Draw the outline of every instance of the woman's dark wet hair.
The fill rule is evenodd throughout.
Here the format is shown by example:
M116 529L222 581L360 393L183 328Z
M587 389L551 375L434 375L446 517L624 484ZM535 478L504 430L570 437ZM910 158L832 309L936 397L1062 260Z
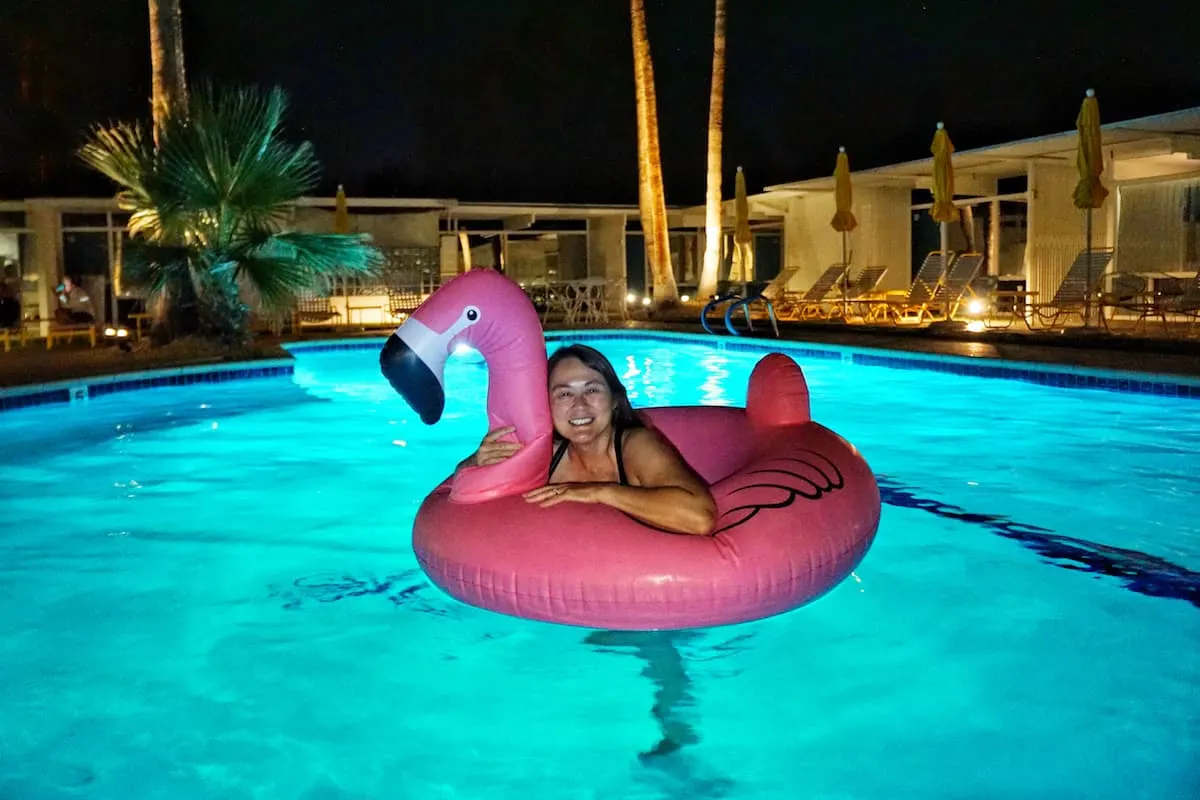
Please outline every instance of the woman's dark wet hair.
M643 427L643 423L631 405L625 388L618 377L612 364L603 354L591 347L579 343L559 348L548 359L548 376L560 362L568 358L575 358L589 368L599 373L613 396L615 405L613 419L614 428L621 430Z

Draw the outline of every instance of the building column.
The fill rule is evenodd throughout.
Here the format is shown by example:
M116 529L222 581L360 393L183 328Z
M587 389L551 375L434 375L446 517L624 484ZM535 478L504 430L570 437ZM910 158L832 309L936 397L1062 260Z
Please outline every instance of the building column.
M1001 232L1001 205L999 200L992 200L989 204L988 253L987 260L988 264L987 275L1000 275L999 267Z
M1103 246L1113 250L1113 257L1110 272L1115 274L1120 271L1118 246L1118 233L1120 204L1119 193L1120 189L1115 182L1115 160L1110 152L1108 157L1105 161L1105 167L1102 179L1105 185L1109 190L1109 194L1105 201L1104 212L1105 218Z
M28 200L27 204L26 225L32 230L31 259L38 282L38 311L40 335L44 337L49 334L49 326L57 306L57 295L55 291L62 271L62 243L61 214L59 208L52 203L40 200Z
M459 244L457 234L453 233L442 233L439 239L439 273L442 283L458 274L459 258Z
M587 219L587 237L588 277L603 277L606 281L606 308L609 313L620 313L624 307L626 290L626 248L625 237L626 215L601 216Z

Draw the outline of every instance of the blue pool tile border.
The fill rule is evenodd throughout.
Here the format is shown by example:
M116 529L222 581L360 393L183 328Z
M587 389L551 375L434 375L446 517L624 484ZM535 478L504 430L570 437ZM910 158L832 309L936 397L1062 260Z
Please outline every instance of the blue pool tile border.
M74 399L83 399L78 393L84 392L87 399L118 393L170 386L226 382L236 380L292 376L294 372L294 361L280 359L260 362L245 362L229 365L174 368L111 376L101 376L56 382L52 384L29 387L18 387L0 390L0 412L58 403L69 403Z

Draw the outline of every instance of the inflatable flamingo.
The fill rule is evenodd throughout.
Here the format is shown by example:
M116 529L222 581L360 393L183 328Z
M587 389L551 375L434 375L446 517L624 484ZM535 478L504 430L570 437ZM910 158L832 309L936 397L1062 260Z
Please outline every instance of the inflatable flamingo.
M543 508L525 502L520 494L546 483L551 455L552 428L547 389L547 351L536 311L520 287L496 271L478 270L451 279L429 298L389 338L380 355L382 373L428 425L437 422L444 407L443 366L460 341L480 351L489 366L488 428L511 426L524 447L504 463L460 470L425 498L414 524L413 546L420 565L436 585L462 602L509 615L579 626L631 630L695 628L760 619L801 606L833 588L858 565L874 538L880 517L880 495L871 469L853 446L810 418L808 389L801 368L785 355L772 352L759 361L750 378L746 408L682 407L639 409L646 423L660 431L711 486L719 517L713 536L668 534L606 506L566 504Z

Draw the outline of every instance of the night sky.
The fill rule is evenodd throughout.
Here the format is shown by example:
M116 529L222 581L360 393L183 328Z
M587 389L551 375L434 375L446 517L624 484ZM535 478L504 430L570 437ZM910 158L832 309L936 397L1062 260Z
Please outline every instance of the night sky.
M190 80L281 85L292 95L294 133L313 141L325 169L325 192L341 181L352 195L453 197L481 201L636 203L635 117L627 0L183 0L185 57ZM1112 121L1200 105L1200 18L1193 0L1134 2L847 0L729 0L724 191L731 197L735 165L744 165L751 188L830 173L838 144L847 146L856 169L926 156L935 122L944 119L959 150L1072 128L1084 89L1097 88L1104 120ZM71 153L89 122L148 115L149 67L147 0L0 0L0 195L107 193L107 185L75 167ZM712 31L710 0L646 0L657 87L668 204L702 204ZM34 102L21 102L21 75L26 76Z

